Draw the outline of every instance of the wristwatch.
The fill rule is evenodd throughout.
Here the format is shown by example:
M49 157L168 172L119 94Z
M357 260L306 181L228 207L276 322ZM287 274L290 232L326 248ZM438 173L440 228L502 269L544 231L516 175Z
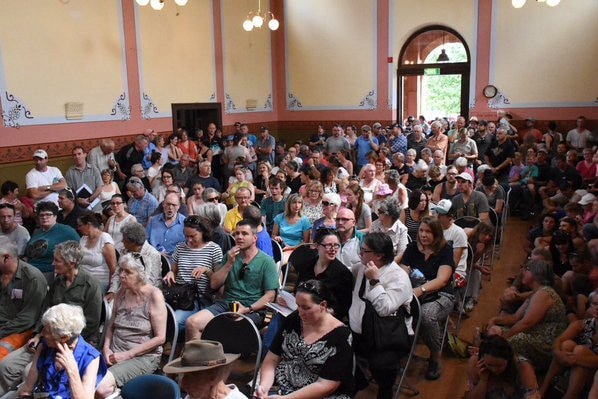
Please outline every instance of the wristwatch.
M423 292L421 293L425 293L427 292L426 288L422 285L423 286L420 286L421 291Z
M370 286L374 286L380 282L379 279L370 279L369 282Z

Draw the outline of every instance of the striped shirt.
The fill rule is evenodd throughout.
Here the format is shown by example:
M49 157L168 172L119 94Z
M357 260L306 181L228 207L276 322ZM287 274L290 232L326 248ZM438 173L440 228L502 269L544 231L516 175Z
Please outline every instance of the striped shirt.
M182 242L177 245L172 256L173 261L177 264L178 270L176 278L176 284L183 284L196 282L200 295L210 295L209 279L204 273L199 280L195 280L191 275L192 271L198 267L206 267L213 271L222 264L223 254L221 248L215 243L210 241L203 247L199 249L193 249L189 247L186 242Z

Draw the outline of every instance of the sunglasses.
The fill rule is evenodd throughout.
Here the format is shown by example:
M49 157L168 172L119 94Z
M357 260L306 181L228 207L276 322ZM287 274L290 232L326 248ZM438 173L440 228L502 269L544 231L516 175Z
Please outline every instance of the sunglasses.
M243 280L246 274L249 269L249 264L245 263L242 263L242 267L239 272L239 280Z
M207 198L207 201L210 202L217 202L219 201L219 197L213 197L211 198Z
M327 201L323 201L321 202L324 207L326 207L332 205L337 205L335 204Z
M336 250L340 249L341 245L337 243L330 243L328 244L319 244L327 250L332 250L332 249Z

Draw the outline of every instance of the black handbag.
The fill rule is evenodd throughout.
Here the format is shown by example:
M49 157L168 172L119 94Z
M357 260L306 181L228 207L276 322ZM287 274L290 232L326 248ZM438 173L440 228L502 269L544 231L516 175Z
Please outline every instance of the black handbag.
M186 284L174 284L170 286L164 286L162 289L165 300L174 310L191 310L195 309L196 301L198 297L197 286L193 283Z
M369 351L376 352L392 351L401 354L405 354L409 352L411 347L411 342L404 319L408 316L406 309L401 305L393 315L383 317L378 314L370 301L363 297L366 279L364 274L359 293L359 297L365 302L365 309L362 320L362 337Z

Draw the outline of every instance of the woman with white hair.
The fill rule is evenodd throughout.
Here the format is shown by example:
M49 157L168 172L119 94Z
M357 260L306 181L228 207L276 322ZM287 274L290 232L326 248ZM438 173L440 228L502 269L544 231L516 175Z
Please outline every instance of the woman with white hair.
M377 215L378 213L378 218L372 225L371 232L382 232L387 234L392 239L393 245L393 252L395 256L395 262L399 263L399 262L408 243L408 228L401 222L400 218L402 209L398 200L392 196L383 200L379 205Z
M117 387L122 387L126 382L139 375L151 374L159 367L162 353L162 345L165 341L167 313L164 298L161 290L149 284L147 275L140 254L126 254L119 259L121 286L114 299L112 318L109 323L105 340L102 349L103 355L110 367L97 389L96 398L105 398L113 394Z
M82 308L78 306L61 303L48 309L42 316L42 339L35 352L32 366L23 384L15 393L15 397L32 397L34 392L38 393L45 392L49 398L77 399L84 398L93 398L98 382L102 380L106 374L107 368L106 364L99 352L80 335L86 323Z
M427 172L429 168L425 161L420 159L413 167L413 172L409 174L405 185L408 189L412 190L419 189L427 184Z
M314 239L316 234L319 229L325 228L336 229L336 218L337 212L341 205L341 199L339 194L333 193L326 193L323 197L321 202L323 209L323 214L324 216L314 221L312 229L312 240Z

